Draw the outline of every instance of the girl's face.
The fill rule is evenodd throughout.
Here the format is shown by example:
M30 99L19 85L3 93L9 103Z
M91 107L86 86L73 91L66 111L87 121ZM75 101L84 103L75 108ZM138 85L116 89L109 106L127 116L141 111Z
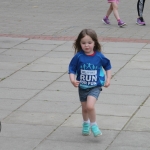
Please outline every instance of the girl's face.
M85 53L85 54L90 55L94 53L94 49L95 43L90 36L86 35L86 36L82 38L80 42L81 46L81 47Z

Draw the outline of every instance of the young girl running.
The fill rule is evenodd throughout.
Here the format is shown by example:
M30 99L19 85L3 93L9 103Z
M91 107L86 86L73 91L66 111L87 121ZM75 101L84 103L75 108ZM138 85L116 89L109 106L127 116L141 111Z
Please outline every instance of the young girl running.
M112 12L113 10L114 15L118 22L118 26L122 27L126 25L126 23L122 21L121 21L118 11L118 6L119 0L108 0L108 3L111 3L109 8L106 14L106 15L102 20L104 23L109 25L110 24L109 19L108 19L110 15Z
M144 20L143 17L143 12L144 8L145 0L138 0L137 5L138 18L137 19L136 24L141 26L146 25Z
M110 60L105 57L101 52L101 46L98 41L97 35L94 30L90 29L83 29L79 34L74 44L75 54L75 55L72 59L69 65L69 74L70 80L74 87L78 87L79 96L82 108L83 125L82 132L83 135L90 135L90 131L92 131L95 137L96 137L103 134L102 133L98 126L96 122L96 117L95 104L102 89L101 86L107 87L110 85L111 75L111 67ZM105 78L105 74L103 70L103 68L106 72L106 81Z

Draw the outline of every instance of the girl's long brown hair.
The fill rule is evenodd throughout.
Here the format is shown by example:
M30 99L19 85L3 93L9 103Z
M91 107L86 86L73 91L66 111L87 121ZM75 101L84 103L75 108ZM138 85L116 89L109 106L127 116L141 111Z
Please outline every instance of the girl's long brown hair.
M94 42L95 42L94 51L100 51L101 53L101 46L99 42L98 43L98 38L96 32L94 30L90 29L83 29L79 34L73 45L73 46L75 50L75 54L80 51L82 50L80 42L82 38L83 38L87 35L91 37Z

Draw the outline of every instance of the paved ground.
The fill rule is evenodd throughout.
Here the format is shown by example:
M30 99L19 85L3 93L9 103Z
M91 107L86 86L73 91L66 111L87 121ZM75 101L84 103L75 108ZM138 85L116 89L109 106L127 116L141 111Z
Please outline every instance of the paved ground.
M119 7L121 18L127 22L128 26L125 28L119 28L112 14L111 17L112 26L106 26L102 24L101 20L105 13L108 6L107 2L103 0L82 0L78 1L66 0L63 1L59 0L25 0L24 2L17 0L10 0L6 1L2 0L0 8L0 17L1 21L0 32L0 110L0 119L2 123L2 130L0 134L0 150L80 150L84 149L89 150L93 149L104 150L150 150L150 145L149 141L150 137L150 29L150 21L148 16L149 12L150 2L146 0L144 14L147 25L142 27L135 25L136 17L136 0L121 0ZM104 135L96 138L91 135L85 138L81 134L81 129L82 121L80 104L78 98L77 90L70 84L67 72L68 64L73 54L72 44L76 36L82 28L91 28L97 31L105 55L110 58L113 67L112 71L113 75L111 86L107 89L103 88L103 90L96 105L97 115L97 121Z

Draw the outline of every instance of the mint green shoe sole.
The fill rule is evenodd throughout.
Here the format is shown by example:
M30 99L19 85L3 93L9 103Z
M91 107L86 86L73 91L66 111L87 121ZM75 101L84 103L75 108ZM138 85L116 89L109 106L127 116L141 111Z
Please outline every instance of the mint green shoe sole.
M82 131L82 135L85 136L89 136L91 133L92 132L88 133L83 133Z
M100 134L94 135L93 133L94 137L98 137L98 136L102 135L102 131Z

